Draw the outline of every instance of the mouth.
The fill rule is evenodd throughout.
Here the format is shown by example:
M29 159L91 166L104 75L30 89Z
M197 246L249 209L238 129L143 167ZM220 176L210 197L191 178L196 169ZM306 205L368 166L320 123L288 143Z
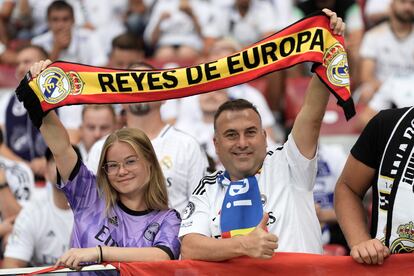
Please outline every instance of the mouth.
M118 183L123 184L130 182L133 178L124 178L126 179L121 179L117 180Z
M243 158L251 156L253 154L250 152L233 152L233 156L234 155L237 157Z

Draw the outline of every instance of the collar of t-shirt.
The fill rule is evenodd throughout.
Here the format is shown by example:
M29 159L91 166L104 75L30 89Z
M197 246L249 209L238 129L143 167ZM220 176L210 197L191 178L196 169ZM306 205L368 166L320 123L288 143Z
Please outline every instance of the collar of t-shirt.
M229 186L232 181L231 182L230 176L228 172L229 171L225 171L218 175L218 183L222 185L223 186ZM261 167L255 175L256 180L259 181L260 175L262 171L262 169ZM241 179L237 181L241 181L243 179Z

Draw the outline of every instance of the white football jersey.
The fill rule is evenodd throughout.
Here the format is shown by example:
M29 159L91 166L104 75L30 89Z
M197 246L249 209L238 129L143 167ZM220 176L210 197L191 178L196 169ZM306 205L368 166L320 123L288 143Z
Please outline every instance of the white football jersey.
M414 73L414 30L406 37L403 39L399 39L392 30L389 22L385 22L376 26L365 33L360 49L360 54L362 58L374 60L376 64L375 69L375 76L379 81L384 81L391 76L402 76Z
M0 156L0 166L5 169L6 179L9 186L17 201L23 206L33 198L34 188L35 186L34 181L34 177L33 173L29 167L25 163L13 161Z
M266 157L258 180L264 212L269 213L268 230L279 237L279 246L277 251L284 252L322 253L321 232L314 205L313 192L317 165L316 158L309 160L300 153L290 134L287 142L273 152L269 152ZM193 193L182 217L182 222L179 235L181 237L190 233L198 233L210 237L221 238L220 223L220 212L228 184L217 182L217 176L224 172L217 172L209 176L204 177Z
M59 257L69 249L70 240L73 224L73 214L71 209L66 210L58 209L52 201L51 193L46 200L38 201L33 201L28 205L23 208L17 217L14 225L12 233L9 237L4 256L25 261L34 266L54 265Z

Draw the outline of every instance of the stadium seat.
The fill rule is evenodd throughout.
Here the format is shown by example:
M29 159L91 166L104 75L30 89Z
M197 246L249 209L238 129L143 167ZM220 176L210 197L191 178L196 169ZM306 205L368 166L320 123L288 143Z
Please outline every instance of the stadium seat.
M361 133L357 125L357 115L364 109L364 105L359 104L355 105L356 111L356 115L348 121L345 118L343 110L337 103L337 101L335 97L331 95L326 110L321 129L321 135L353 135ZM312 77L301 77L297 78L289 78L287 81L287 86L285 96L285 127L291 127L303 104L307 87L311 78Z
M265 77L261 77L261 78L256 79L249 82L247 83L252 86L261 92L266 99L268 95L267 94L268 85L269 85L268 81Z
M293 78L289 78L286 80L285 103L285 126L289 128L293 125L294 120L299 111L303 103L306 92L307 87L311 78L311 77L297 77Z
M356 111L356 115L348 121L346 120L343 109L338 104L337 106L337 101L335 97L331 96L325 114L321 128L320 134L321 136L332 135L360 135L360 130L358 127L358 114L362 111L365 106L360 104L356 104L355 107Z

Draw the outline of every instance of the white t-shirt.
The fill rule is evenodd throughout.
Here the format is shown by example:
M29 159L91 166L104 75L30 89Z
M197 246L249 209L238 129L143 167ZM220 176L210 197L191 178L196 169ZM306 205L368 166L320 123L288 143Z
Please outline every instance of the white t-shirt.
M279 236L279 246L277 251L284 252L299 252L320 254L322 252L321 231L314 207L313 190L316 173L316 158L310 160L301 155L291 135L283 147L278 148L273 152L269 152L265 159L258 181L262 199L264 212L269 213L268 231ZM219 238L221 234L220 225L220 211L228 185L223 185L217 181L217 175L223 172L217 172L202 179L199 185L194 191L184 213L179 235L181 237L190 233L198 233L206 236Z
M250 5L246 15L242 17L234 5L226 9L223 8L221 12L212 15L213 17L211 24L207 25L205 33L212 37L223 37L230 36L240 43L243 46L248 46L262 39L266 33L274 33L286 26L285 25L284 19L277 17L273 5L266 1L251 1L251 5Z
M54 265L59 257L69 249L70 240L73 224L73 214L70 209L66 210L58 209L52 201L52 197L50 195L46 200L33 202L25 208L23 208L16 219L12 233L9 237L7 246L4 255L6 257L13 258L25 261L35 266Z
M414 73L414 29L409 36L403 39L398 39L392 31L389 22L384 22L365 33L360 50L360 54L362 58L371 59L376 62L375 76L381 81L385 81L389 76L402 76Z
M31 35L38 35L44 32L48 29L47 21L47 17L46 15L48 6L55 0L44 0L40 1L36 0L27 0L30 11L31 27ZM13 17L17 17L18 21L21 16L19 9L16 8L21 5L19 0L8 0L13 2L16 7L13 11Z
M13 194L18 202L23 206L27 204L33 197L34 190L35 186L33 173L29 167L25 163L13 161L0 156L0 166L5 169L6 179L10 189Z
M364 11L367 16L379 13L386 13L389 9L389 5L390 7L391 0L366 0Z
M206 173L206 169L208 165L205 153L202 151L200 146L194 138L170 125L166 125L161 131L157 137L151 141L166 179L170 207L175 209L180 212L183 211L195 187L199 181ZM98 168L99 160L104 142L106 138L105 137L95 143L90 150L86 164L89 169L96 173Z
M167 120L175 118L178 125L183 121L188 121L183 123L191 124L196 121L200 121L202 118L202 114L199 101L199 95L192 96L174 100L167 100L166 103L161 106L161 114L163 119ZM263 95L255 88L247 84L242 84L236 86L230 87L226 89L228 94L231 99L246 99L256 106L262 118L262 124L264 128L275 126L275 120L271 111ZM192 135L195 135L191 132L188 132Z
M180 0L158 0L152 11L146 28L144 34L144 38L147 43L151 43L151 37L163 13L168 12L171 16L162 21L160 27L160 35L156 46L161 46L184 45L191 47L198 50L202 50L203 44L202 38L197 32L193 20L185 13L179 9ZM212 13L212 7L207 1L197 0L193 0L189 2L193 12L199 23L202 33L204 28L210 23L210 16Z
M414 74L406 76L390 77L381 85L379 89L369 103L369 107L377 111L394 107L401 108L410 106L414 106L414 90L413 86L414 80Z
M72 36L70 44L68 48L64 50L60 53L59 60L84 64L96 66L103 66L107 64L107 56L104 48L100 43L99 39L92 31L85 29L78 28L74 27L72 30ZM32 44L41 46L50 53L52 51L53 43L53 33L49 31L45 33L40 35L33 38L31 42Z
M128 0L115 0L117 1L109 0L68 0L67 2L73 6L75 18L75 22L78 27L82 27L86 22L90 22L95 28L93 31L100 40L100 44L106 53L110 52L112 39L116 36L126 31L123 21L128 9Z

